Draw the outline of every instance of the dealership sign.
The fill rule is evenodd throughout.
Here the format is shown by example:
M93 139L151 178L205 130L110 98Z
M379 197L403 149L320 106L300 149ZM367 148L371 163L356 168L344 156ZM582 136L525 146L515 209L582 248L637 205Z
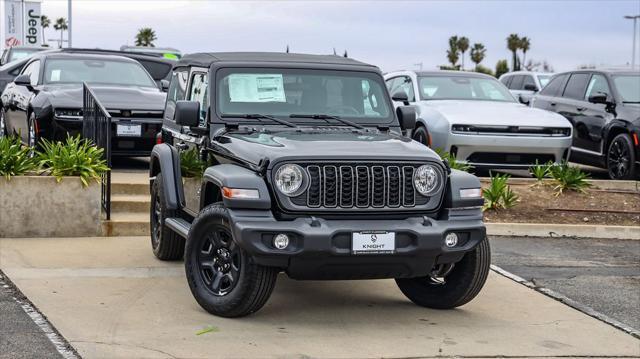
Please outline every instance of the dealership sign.
M3 30L3 43L4 47L19 46L39 46L43 42L40 15L41 17L41 5L40 1L10 0L4 0L4 6L2 16Z

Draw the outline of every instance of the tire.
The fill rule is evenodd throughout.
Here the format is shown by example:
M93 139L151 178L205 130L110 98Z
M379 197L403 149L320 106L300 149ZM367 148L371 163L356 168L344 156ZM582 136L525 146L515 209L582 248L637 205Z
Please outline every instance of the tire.
M173 231L165 226L165 218L176 217L176 211L167 209L164 196L162 174L158 173L152 185L151 195L150 218L151 243L153 252L158 259L166 261L181 259L184 253L185 240Z
M607 148L606 159L607 170L610 178L614 180L632 180L636 178L637 173L635 163L636 159L633 145L631 137L625 133L621 133L614 137Z
M430 146L430 142L429 140L430 136L425 126L417 126L412 134L412 139L428 147Z
M231 233L229 216L226 208L220 203L214 203L204 208L194 221L190 230L185 251L185 270L188 283L192 293L199 305L209 313L223 317L241 317L258 311L267 301L273 290L279 270L275 268L262 266L255 264L252 258L236 244Z
M472 300L480 291L486 281L490 266L490 246L487 238L485 239L473 250L467 253L460 262L456 263L450 273L446 276L443 284L432 282L429 277L396 279L396 283L404 295L413 302L418 305L425 307L437 309L449 309L461 306Z

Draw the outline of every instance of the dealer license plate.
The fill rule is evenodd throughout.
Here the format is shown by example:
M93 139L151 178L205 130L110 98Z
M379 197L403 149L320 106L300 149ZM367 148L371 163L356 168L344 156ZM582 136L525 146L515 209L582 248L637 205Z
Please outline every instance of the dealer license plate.
M395 232L373 231L370 232L356 232L352 234L352 250L353 254L390 254L395 252Z
M141 135L141 125L137 124L117 124L117 136L122 137L140 137Z

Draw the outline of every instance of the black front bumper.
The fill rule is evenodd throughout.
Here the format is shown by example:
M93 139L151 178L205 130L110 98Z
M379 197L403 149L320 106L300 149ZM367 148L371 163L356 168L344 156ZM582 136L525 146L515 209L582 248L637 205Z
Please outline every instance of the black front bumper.
M465 253L473 249L485 238L486 230L480 216L469 217L459 220L436 220L419 216L395 220L330 220L308 217L300 218L290 221L278 221L267 211L258 216L252 211L230 210L232 228L234 237L242 248L251 255L258 264L282 268L291 277L297 279L359 279L420 277L427 275L435 264L458 262ZM352 254L352 233L363 231L384 231L395 232L395 252L391 254ZM288 234L290 241L289 246L283 250L276 249L272 243L274 236L280 233ZM449 248L444 245L444 237L450 232L457 232L462 239L456 247Z
M112 156L149 156L153 147L156 143L156 136L162 129L162 119L128 119L112 118L111 143L111 150ZM52 132L45 137L61 141L65 140L68 134L74 136L82 133L82 120L68 120L55 118L51 130ZM117 126L119 123L124 124L137 124L141 125L141 135L134 137L119 137L117 134Z

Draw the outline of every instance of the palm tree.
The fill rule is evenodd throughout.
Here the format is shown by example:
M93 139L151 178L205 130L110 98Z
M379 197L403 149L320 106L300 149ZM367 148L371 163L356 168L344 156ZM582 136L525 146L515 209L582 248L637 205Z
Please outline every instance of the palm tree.
M343 56L343 57L348 58L348 55L347 50L345 50Z
M154 29L147 27L139 29L137 34L135 37L135 45L137 46L156 47L153 43L157 39Z
M476 64L476 68L482 62L486 55L486 49L484 45L480 43L474 43L472 49L471 47L470 56L472 61Z
M468 38L463 36L458 39L457 43L457 47L461 53L461 62L462 68L464 71L464 57L465 53L469 48L469 40Z
M60 31L60 40L59 47L62 48L63 42L63 37L64 31L68 30L68 25L67 20L63 17L56 19L54 26L53 26L55 30Z
M457 63L459 59L458 37L457 36L453 36L449 38L449 48L447 51L447 56L448 60L454 68L457 66Z
M530 39L527 37L522 37L520 40L520 46L519 46L523 53L523 58L522 63L525 64L526 64L526 52L530 50L531 42L530 44Z
M516 34L510 34L508 38L506 39L507 41L507 47L512 53L512 71L516 71L519 70L519 66L517 54L517 51L520 47L520 39L518 35Z
M49 27L51 23L51 21L46 15L42 15L40 19L41 20L42 36L43 45L47 43L46 42L45 29Z

